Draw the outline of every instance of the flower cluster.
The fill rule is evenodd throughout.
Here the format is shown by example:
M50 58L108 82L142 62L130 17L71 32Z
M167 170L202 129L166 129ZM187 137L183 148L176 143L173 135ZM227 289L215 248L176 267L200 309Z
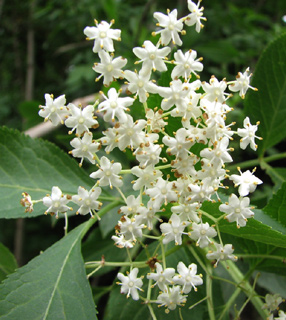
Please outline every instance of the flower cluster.
M232 244L224 244L215 223L217 219L202 209L203 203L220 201L219 191L226 188L223 181L230 179L238 189L238 195L230 194L228 201L218 206L222 216L231 223L235 222L238 228L246 226L247 220L254 216L248 195L253 192L262 181L253 174L255 170L242 172L238 167L240 175L233 174L229 176L225 165L233 162L231 141L236 133L240 138L240 146L243 150L249 145L254 150L258 149L255 141L258 124L252 125L249 118L245 118L242 129L232 130L233 123L228 123L228 115L233 109L227 104L232 95L226 91L238 92L242 99L249 88L257 90L250 86L250 76L248 68L233 81L220 80L213 76L208 81L201 81L199 74L203 69L202 58L198 58L195 50L182 51L178 48L171 57L171 46L180 47L183 43L181 36L185 34L184 26L194 26L198 33L203 26L203 7L188 0L189 15L179 18L176 9L165 14L158 12L154 13L158 28L152 33L160 40L155 44L148 40L140 47L134 47L133 52L137 59L136 66L141 66L141 70L122 70L128 62L124 57L115 57L113 40L120 40L121 30L111 28L114 22L95 22L96 27L85 27L84 32L88 40L94 40L93 52L98 54L100 61L94 64L93 69L98 74L97 81L103 78L103 84L108 87L113 80L124 79L129 97L112 87L105 95L102 91L102 101L85 107L66 104L64 95L54 99L52 95L46 94L46 105L41 107L39 114L56 125L61 122L77 136L70 143L74 149L69 153L80 160L80 166L85 159L98 167L89 176L97 181L91 191L79 186L78 194L68 197L57 187L53 187L52 194L43 198L43 204L49 208L45 212L56 214L69 210L67 203L71 201L78 206L77 213L95 215L102 205L99 201L101 188L108 187L118 191L124 203L118 211L121 215L112 238L118 248L132 249L144 237L152 236L163 246L170 243L179 246L189 240L205 251L206 256L216 267L220 261L237 261ZM187 267L181 260L177 266L177 274L174 268L167 267L164 258L162 266L158 260L155 264L156 272L147 273L147 279L161 290L154 302L171 310L184 304L190 291L203 283L202 276L197 274L197 265L192 263ZM122 151L130 149L137 163L129 171L134 177L132 184L134 195L123 195L122 165L118 162L110 161L108 156L97 157L97 152L103 148L107 155L117 148ZM139 268L134 268L126 275L118 274L122 292L137 301L143 284L142 277L137 278ZM94 141L91 130L98 127L95 112L110 124L100 139ZM171 69L169 86L159 86L155 80L160 72L168 72L168 65ZM140 102L145 115L139 120L132 108L136 99ZM159 97L161 105L155 106L148 102L151 95ZM175 119L180 125L175 131L169 126ZM156 227L161 232L161 236L151 235ZM29 209L29 199L25 198L24 205Z

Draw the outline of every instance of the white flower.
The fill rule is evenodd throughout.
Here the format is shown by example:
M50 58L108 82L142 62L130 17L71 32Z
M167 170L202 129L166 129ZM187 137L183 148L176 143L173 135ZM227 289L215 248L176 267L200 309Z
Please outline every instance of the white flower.
M121 285L121 293L127 294L127 299L131 294L132 299L135 300L139 300L139 295L137 290L143 291L141 288L143 284L143 282L141 278L137 278L137 277L139 270L138 268L133 268L127 276L125 276L121 273L118 273L117 277L122 282L117 282L118 285Z
M279 317L276 317L273 319L278 320L286 320L286 313L284 311L280 310L279 309L279 314L278 312Z
M163 179L163 178L159 177L156 183L153 188L149 188L146 190L146 194L150 197L156 207L160 208L163 202L166 206L168 202L177 201L177 197L178 198L176 193L173 189L173 183Z
M81 158L80 166L81 166L84 158L86 158L93 164L95 164L95 160L94 155L100 148L100 143L96 142L94 142L92 138L93 138L92 134L89 132L85 132L83 137L82 138L82 139L78 138L74 138L70 143L71 145L74 149L68 153L71 153L73 157Z
M203 179L200 184L195 184L193 183L188 185L190 194L187 200L189 202L194 203L192 202L197 202L201 203L206 200L211 200L211 196L214 192L213 180L209 177L206 177L208 178Z
M45 211L45 214L49 213L52 215L56 214L56 218L58 218L58 212L63 213L69 210L73 210L72 209L66 205L69 201L69 200L66 195L63 195L62 192L59 187L55 186L53 186L51 195L47 195L47 196L43 198L43 204L49 208Z
M179 262L177 266L177 269L180 275L174 276L173 281L177 284L181 285L183 293L187 293L186 294L190 292L193 287L196 292L197 290L196 286L201 285L203 284L202 275L197 275L197 265L193 263L186 267L184 263L183 262Z
M147 204L147 208L143 207L143 209L141 209L140 216L141 216L143 221L147 224L147 228L150 230L154 229L153 228L153 220L155 219L161 222L163 221L160 217L156 215L156 213L161 212L160 208L156 207L152 201L150 199Z
M216 230L212 227L210 227L208 223L202 223L198 224L194 222L192 224L192 230L189 236L190 236L190 238L197 241L196 244L198 246L202 248L208 247L209 243L213 243L211 239L209 238L212 238L216 236L217 234Z
M179 36L179 33L182 32L183 26L183 24L182 19L177 20L177 9L174 9L171 13L168 9L167 12L168 15L164 15L163 13L157 12L154 13L154 18L158 20L157 26L164 28L160 30L153 33L153 35L155 35L161 33L161 44L164 46L168 45L172 39L172 43L181 46L182 42Z
M168 285L173 283L172 279L175 274L175 269L173 268L166 268L164 271L160 263L156 262L155 265L156 269L156 273L148 273L147 278L147 279L151 279L155 281L155 284L152 285L153 288L156 284L162 291L168 292Z
M179 50L173 54L175 59L174 64L176 65L171 74L172 79L175 79L179 77L183 77L186 80L191 77L192 72L193 73L198 77L199 77L197 73L195 72L199 72L203 70L203 64L199 61L202 61L202 58L196 59L198 53L194 50L190 50L185 53L185 54L180 50Z
M189 176L187 175L195 177L197 172L194 166L198 161L197 155L191 154L186 157L177 159L172 162L172 168L174 168L173 172L174 170L178 175Z
M239 94L243 100L245 97L245 95L249 87L250 88L253 90L257 91L257 88L255 88L249 85L250 81L250 76L251 78L252 74L249 74L249 69L248 67L244 73L239 72L237 76L235 81L230 82L229 89L230 90L234 92L240 91L239 92Z
M166 71L167 71L167 68L163 60L164 60L166 56L170 53L171 49L171 48L167 47L159 49L150 41L146 40L148 41L144 41L143 48L137 47L136 46L133 50L134 54L141 60L138 62L143 62L142 68L142 72L145 74L149 74L152 69L153 69L153 71L157 70L161 72Z
M126 216L122 216L120 221L118 221L118 225L120 228L120 234L123 234L126 240L135 241L136 241L136 238L141 238L142 236L142 230L145 226L141 223L142 221L142 217L138 215L137 214L134 218L130 218Z
M219 82L216 78L215 76L212 76L209 82L210 83L204 82L202 82L202 86L205 92L205 93L204 97L210 101L210 102L217 101L221 103L225 102L226 100L225 96L228 96L229 95L224 92L225 91L227 87L227 83L223 78L223 80Z
M127 59L120 57L113 59L113 55L108 53L103 50L98 53L98 54L101 60L101 62L99 63L95 63L92 69L96 72L101 74L100 76L96 78L96 81L99 81L101 77L105 77L103 83L105 86L109 86L111 82L115 79L119 78L123 78L123 71L120 69L122 68L126 65L127 61Z
M131 239L127 240L126 240L124 235L123 234L118 236L113 235L112 238L113 241L114 239L115 245L119 248L132 248L134 245Z
M140 69L139 73L128 70L124 71L124 75L125 79L129 82L128 85L128 90L132 93L136 93L135 97L139 96L139 101L143 103L146 102L148 97L149 97L149 93L157 93L157 85L150 81L150 77L151 73L150 72L148 73L144 72L144 69Z
M219 262L220 261L230 260L233 261L237 261L237 257L232 254L234 250L232 245L231 244L227 244L224 246L223 246L220 244L215 243L216 249L216 251L208 251L210 252L206 255L207 259L211 260L213 259L217 260L214 266L216 268Z
M187 296L181 294L181 287L179 286L174 286L171 288L169 288L168 292L161 293L157 298L157 300L156 302L160 304L159 307L164 306L168 308L169 310L173 310L176 309L176 306L184 306L184 305L186 302L186 298Z
M149 127L152 132L160 132L167 124L162 117L163 113L163 110L159 109L158 111L154 112L154 110L150 109L148 109L146 113L147 122Z
M120 40L121 30L117 29L112 29L110 28L114 22L112 20L110 24L105 21L101 21L98 25L98 22L95 20L96 27L86 27L84 30L84 34L87 36L87 40L94 40L93 52L97 53L103 49L107 51L108 52L112 52L114 51L113 40L121 41Z
M228 214L225 218L230 222L234 222L234 220L237 224L237 228L246 226L247 219L253 217L254 213L249 209L253 209L253 207L249 207L250 201L249 197L239 198L234 194L232 194L229 198L229 199L228 203L222 204L219 206L219 210Z
M199 222L200 220L198 216L198 212L197 211L199 208L200 207L198 203L186 204L188 203L183 203L176 206L171 207L171 211L174 213L179 214L179 216L182 221L185 221L190 220L195 222Z
M100 159L100 165L99 169L91 174L90 173L90 177L96 179L100 179L99 181L99 185L102 186L107 186L109 185L111 189L114 187L118 187L122 186L123 183L121 179L118 175L122 168L122 165L119 163L112 163L109 159L104 156Z
M75 129L76 131L76 135L82 135L85 131L89 131L89 128L96 126L98 126L98 122L94 118L94 108L91 104L83 108L82 107L78 107L71 103L68 106L69 111L70 109L71 115L65 120L65 124L68 128L72 128L72 130L68 132L71 134Z
M126 116L126 121L122 122L116 126L117 138L118 148L123 151L124 150L128 147L132 150L137 148L144 140L145 134L143 130L147 124L146 120L140 119L134 122L133 123L133 118L128 113Z
M179 216L173 213L171 217L170 218L168 223L162 223L160 226L161 231L164 237L163 242L165 244L170 242L174 240L175 241L175 245L181 245L182 243L182 235L184 234L184 230L190 223L191 222L181 221L181 220Z
M155 180L162 176L162 175L161 171L157 170L155 170L153 166L151 165L150 165L144 168L140 168L139 166L132 167L130 172L139 178L132 183L134 183L133 188L135 190L140 190L143 186L145 189L152 186Z
M242 173L240 169L239 167L238 170L241 174L239 175L234 174L230 176L230 180L231 180L235 183L235 187L239 186L238 193L239 191L240 196L247 196L249 193L254 192L257 186L258 185L263 183L260 179L255 176L254 177L255 168L251 173L248 169L246 172Z
M115 88L111 88L107 93L107 97L101 92L105 100L98 105L98 109L100 112L104 112L104 116L103 117L105 121L110 121L114 122L116 117L122 122L126 121L127 117L125 111L130 111L127 107L132 105L134 101L134 99L129 97L119 98L120 92L119 90L118 94Z
M72 201L81 207L77 210L77 214L85 215L89 213L90 213L91 217L93 217L94 212L97 217L99 221L101 219L100 218L95 211L95 210L99 210L102 204L101 202L97 201L98 198L101 192L101 188L97 187L93 188L89 191L84 188L80 186L78 188L78 194L72 196Z
M102 145L106 145L105 151L107 154L111 152L114 148L118 147L117 130L115 127L110 127L112 128L109 128L105 131L102 132L104 136L104 137L101 138L101 141Z
M257 148L257 146L255 143L255 138L261 140L262 138L255 135L255 131L256 132L258 128L259 122L256 123L256 125L251 125L249 118L250 117L246 117L244 120L243 125L244 125L244 129L238 128L237 133L240 137L243 137L240 140L240 148L244 150L248 145L249 143L252 150L253 149L255 152Z
M160 160L161 159L160 154L162 150L161 146L157 144L149 143L148 143L142 147L138 148L135 153L136 158L139 162L141 167L144 168L149 165L155 166Z
M39 111L39 115L45 118L45 122L46 121L50 120L54 126L58 125L60 123L64 124L63 118L68 115L68 111L66 105L65 107L66 100L65 95L62 95L55 99L53 99L53 95L47 94L45 94L46 105L44 106L40 106L41 110Z
M266 294L265 299L265 303L262 307L262 309L268 309L270 313L278 309L278 307L283 301L282 297L278 294Z
M186 25L191 26L195 24L196 26L196 28L195 28L198 33L200 32L201 28L203 28L203 23L202 25L201 20L206 20L205 16L204 18L203 16L203 12L204 8L203 7L199 8L201 0L199 0L197 4L190 0L188 0L188 8L191 13L187 16L185 21Z
M120 213L122 213L127 216L130 215L134 215L141 212L145 208L142 206L142 202L140 196L140 194L136 199L134 195L129 195L126 199L126 205L121 207L120 209Z

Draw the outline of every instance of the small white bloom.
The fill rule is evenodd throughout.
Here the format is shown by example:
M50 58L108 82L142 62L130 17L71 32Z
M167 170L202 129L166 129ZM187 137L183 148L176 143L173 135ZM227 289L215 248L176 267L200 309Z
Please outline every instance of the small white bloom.
M109 128L105 131L103 131L103 135L104 135L101 139L101 141L102 145L107 146L105 149L105 151L107 154L111 152L114 148L118 147L117 130L115 127L110 127L112 128Z
M140 194L136 199L134 195L129 195L126 199L126 205L121 207L120 209L120 213L122 213L127 216L130 215L134 215L140 213L141 213L142 209L144 210L144 208L142 205Z
M134 99L129 97L119 98L120 92L119 90L118 94L115 88L111 88L107 94L107 98L101 91L101 93L105 100L98 105L98 111L100 112L104 112L104 116L103 117L105 121L110 121L114 122L115 121L115 117L117 117L119 121L123 122L127 120L127 117L125 111L129 111L128 106L132 105L134 101Z
M98 170L97 171L90 174L90 177L94 179L100 179L99 181L99 185L102 186L107 186L109 185L111 189L114 187L118 187L122 186L123 183L119 175L118 175L122 168L122 165L119 163L112 163L109 159L104 156L100 159L100 166Z
M76 131L76 135L82 135L85 131L89 131L89 128L96 126L98 126L98 122L94 118L94 108L91 104L83 108L82 107L78 107L71 103L68 106L69 111L70 109L71 115L65 120L65 124L68 128L72 128L72 130L68 132L71 134L75 129Z
M215 243L216 249L216 251L211 251L206 255L207 259L211 260L213 259L217 260L214 266L216 268L219 262L220 261L230 260L233 261L237 261L237 257L232 254L234 250L233 246L231 244L227 244L224 246L220 245L222 244Z
M140 288L143 286L143 282L141 278L137 278L137 277L139 270L138 268L133 268L127 276L125 276L121 273L118 273L117 277L122 282L117 282L118 285L121 285L121 293L126 294L128 299L131 294L132 299L135 300L139 300L139 295L137 290L144 291Z
M213 180L209 177L207 177L200 182L200 184L195 184L193 183L188 185L190 194L187 200L187 201L191 203L196 202L202 203L203 201L207 200L211 201L211 197L214 192L215 192L213 184Z
M147 143L142 147L138 148L135 153L136 158L139 162L141 167L144 168L150 165L154 166L162 159L160 156L162 149L160 145L151 143Z
M96 142L94 142L92 138L93 138L92 134L89 132L85 132L83 137L82 138L82 139L78 138L74 138L70 143L73 148L75 148L69 153L71 153L73 157L81 158L80 166L81 166L84 158L86 158L93 164L95 164L95 160L94 155L100 148L100 143Z
M229 96L229 94L225 93L225 91L227 87L227 82L223 79L222 81L218 81L218 79L214 76L212 76L209 82L210 83L204 82L202 82L202 86L205 92L205 96L203 96L211 102L216 101L222 103L226 101L226 96Z
M149 74L152 69L153 69L153 71L157 70L161 72L166 71L167 71L167 68L164 62L165 57L170 53L171 49L171 48L167 47L159 49L150 41L146 40L148 41L144 41L143 48L137 47L136 46L133 50L134 54L141 60L138 62L143 62L142 68L142 72L145 74Z
M189 221L199 222L200 220L198 216L198 212L197 211L199 208L200 207L198 203L186 204L188 203L183 203L176 206L171 207L171 211L174 213L179 214L179 216L182 221L186 221L191 220Z
M190 50L185 53L185 54L180 50L179 50L173 54L175 59L174 64L176 65L171 74L172 79L175 79L179 77L183 77L186 80L190 78L192 73L199 77L197 73L195 72L201 72L203 69L203 64L199 61L202 61L202 58L200 58L196 59L198 53L194 50Z
M143 207L141 210L140 215L147 226L148 229L151 230L153 229L153 222L155 218L158 221L162 222L162 221L158 215L155 215L159 212L161 212L160 208L156 207L152 201L153 200L149 200L147 204L147 208Z
M118 78L122 78L124 77L123 72L121 69L122 68L126 65L127 61L127 59L120 57L114 58L113 60L113 55L108 53L103 50L98 53L98 54L101 60L101 62L99 63L95 63L92 69L96 72L101 74L100 75L100 76L96 78L96 81L99 81L101 77L105 77L103 83L105 86L109 86L112 81Z
M239 167L238 169L241 175L238 175L234 174L230 176L230 180L234 181L235 187L239 186L239 187L238 191L240 196L246 196L250 193L254 192L257 186L258 185L263 183L260 179L255 176L254 177L255 168L251 173L248 169L246 172L242 173Z
M165 244L170 242L174 240L175 241L175 245L181 245L182 243L182 235L184 234L184 230L190 223L191 222L181 221L181 220L179 216L173 213L168 223L162 223L160 226L161 231L164 236L163 243Z
M177 269L180 275L174 276L173 281L177 284L181 285L183 293L187 293L186 294L190 292L193 287L196 292L197 290L196 286L201 285L203 284L202 275L197 275L197 265L193 263L191 264L187 267L186 266L183 262L179 262L177 266Z
M251 207L249 207L250 201L249 197L239 198L234 194L232 194L229 198L229 199L228 203L219 205L219 210L228 214L225 218L230 222L234 222L234 220L237 224L237 228L246 226L247 219L253 217L254 213L249 209L254 209Z
M249 69L248 67L244 73L239 72L237 76L235 81L230 82L229 89L230 90L234 92L240 91L239 92L239 94L243 100L245 97L245 95L248 89L249 88L253 90L257 91L257 88L255 88L249 85L250 81L250 76L251 78L252 74L249 74Z
M73 210L72 209L66 205L69 201L69 200L66 195L63 195L62 192L59 187L55 186L53 186L51 195L47 195L47 196L43 198L43 204L49 208L45 211L45 214L49 213L52 215L56 214L56 218L58 218L58 212L63 213L69 210Z
M163 114L163 110L159 109L158 111L154 112L154 110L150 109L148 109L146 113L147 123L149 127L152 132L160 132L167 124L167 122L165 122L162 116Z
M134 245L131 239L127 240L126 240L124 235L123 234L118 236L113 235L112 238L112 239L115 243L115 245L119 248L132 248Z
M279 317L276 317L273 319L278 320L286 320L286 313L284 311L280 310L279 309L279 314L278 312Z
M144 168L141 168L138 166L131 168L131 173L138 177L138 179L134 181L133 189L136 190L140 190L143 186L145 189L151 187L156 180L160 177L162 176L162 175L161 171L157 170L155 170L153 166L151 165L150 165Z
M162 291L168 292L168 285L173 284L173 283L172 279L175 274L175 269L173 268L166 268L164 271L160 263L156 262L155 265L156 269L156 273L150 273L147 275L147 279L151 279L155 281L155 284L152 285L153 288L156 284Z
M177 306L184 306L184 305L186 302L186 295L182 295L181 292L181 287L179 286L174 286L171 288L169 288L168 292L164 292L160 294L159 295L156 302L159 303L159 307L164 306L168 308L170 310L175 310Z
M93 188L89 191L84 188L80 186L79 186L78 190L78 194L72 196L72 201L81 207L77 210L77 214L85 215L89 212L92 218L94 212L96 216L97 216L100 221L100 218L95 211L95 210L99 210L102 204L98 201L97 200L101 192L101 188L97 187Z
M183 24L182 19L177 20L177 9L174 9L171 13L168 9L167 12L168 15L164 15L163 13L157 12L154 13L154 18L158 20L157 26L164 28L160 30L153 33L155 35L160 33L161 34L161 38L160 39L163 46L167 46L172 39L172 43L181 46L182 42L179 36L179 33L182 32L183 28Z
M142 217L138 215L137 214L134 218L130 218L126 216L122 216L121 220L119 222L118 220L118 225L120 228L120 234L123 234L126 240L135 241L136 241L136 238L141 238L142 236L142 230L145 226L141 223L142 221Z
M114 51L113 40L121 41L120 40L121 30L117 29L111 29L111 27L114 22L115 21L111 21L111 23L107 23L106 21L102 21L99 23L95 20L96 27L87 27L84 29L84 33L87 37L87 40L94 40L93 52L97 53L103 49L107 51L108 52L112 52Z
M63 118L68 115L68 111L66 105L65 107L66 101L65 95L62 95L55 99L54 100L53 95L47 94L45 94L46 105L44 106L40 106L41 110L40 109L39 114L40 116L45 118L45 122L46 121L50 120L54 126L58 125L60 123L64 123Z
M216 230L212 227L210 227L208 223L200 223L198 224L194 222L192 224L192 230L189 236L190 236L190 238L196 241L196 245L202 248L208 247L207 246L211 243L213 243L211 239L212 238L216 236L217 234Z
M251 125L249 118L250 117L246 117L244 120L243 125L244 125L244 129L238 128L237 133L240 137L243 137L240 140L240 148L244 150L248 145L249 143L252 150L256 151L257 147L257 146L255 143L255 138L261 140L262 138L255 135L255 133L258 129L259 122L258 121L256 125Z
M262 309L266 309L270 311L268 312L272 312L278 309L278 307L283 301L282 297L278 294L266 294L265 299L265 303L262 307Z
M195 24L196 26L195 30L199 33L202 27L203 28L204 27L202 23L201 24L201 20L206 20L205 16L204 18L203 16L203 12L204 8L203 7L199 8L201 0L198 0L198 2L196 5L193 1L189 0L188 1L188 8L191 13L187 16L185 21L186 25L191 26Z

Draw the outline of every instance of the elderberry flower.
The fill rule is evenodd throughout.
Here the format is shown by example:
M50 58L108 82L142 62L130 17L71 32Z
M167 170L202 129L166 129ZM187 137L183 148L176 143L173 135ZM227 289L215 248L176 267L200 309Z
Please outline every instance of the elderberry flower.
M196 286L201 285L203 284L202 275L197 275L197 265L193 263L191 264L187 267L186 266L183 262L179 262L177 266L177 270L180 274L176 276L174 276L173 280L175 284L178 284L182 286L182 293L186 293L186 294L190 292L193 287L195 292L197 290Z
M148 144L143 145L143 147L138 148L135 153L136 158L139 162L140 163L140 167L144 168L149 165L153 166L157 164L162 158L160 156L162 149L160 145L155 144L151 143L146 143Z
M191 223L186 221L181 221L180 217L177 215L173 213L171 217L170 218L168 223L162 223L160 226L161 231L164 237L163 242L165 244L170 242L174 240L175 241L175 245L181 245L182 243L182 236L184 233L184 229Z
M96 81L99 81L103 76L104 78L103 83L105 86L109 86L112 81L118 78L123 78L123 71L120 69L122 68L126 65L127 61L127 59L120 57L114 58L113 60L113 55L108 55L110 54L103 50L98 53L98 54L101 60L101 62L99 63L95 63L92 69L96 72L101 74L100 75L100 76L96 78Z
M84 34L87 36L87 40L94 40L93 52L97 53L103 49L107 51L108 52L112 52L114 51L113 40L121 41L120 40L121 30L117 29L111 29L111 27L114 22L114 20L113 20L109 23L105 22L107 21L101 21L99 24L95 19L94 21L97 27L86 27L84 30Z
M186 221L191 220L189 221L199 222L200 220L198 216L198 212L197 211L199 208L200 207L198 203L194 203L190 204L186 203L182 203L177 206L175 206L171 207L171 211L174 213L179 214L179 216L182 221Z
M202 58L200 58L196 59L198 53L194 50L190 50L185 53L185 54L180 50L178 50L178 51L174 53L174 57L175 61L174 60L175 67L172 71L171 76L172 79L175 79L179 77L183 77L186 80L190 78L192 73L196 75L195 76L199 78L198 74L195 72L201 72L203 69L203 64L199 61L202 61Z
M190 0L188 0L188 8L191 13L185 18L185 21L186 25L191 26L195 24L196 26L195 28L198 33L200 32L201 28L205 27L202 25L201 20L205 20L204 21L207 19L204 17L203 16L203 12L204 8L203 7L199 8L201 0L199 0L197 4Z
M162 117L163 114L163 110L159 109L158 111L154 112L155 111L151 109L147 109L146 115L147 121L147 123L149 127L152 132L160 132L167 124Z
M103 156L100 160L100 166L98 170L97 171L90 174L90 177L94 179L100 179L98 183L101 186L107 186L109 185L111 189L114 187L119 187L123 185L123 183L120 176L118 175L122 168L122 165L119 163L112 163L107 157Z
M278 294L266 294L265 299L265 303L262 307L262 309L266 309L270 311L268 312L272 312L278 309L278 307L283 301L282 297Z
M33 202L30 195L26 192L23 192L22 195L23 198L20 200L20 204L25 207L25 212L30 212L30 213L34 211L33 206Z
M101 140L102 145L106 145L105 151L108 155L114 148L118 147L117 130L115 127L110 127L112 128L109 128L105 131L101 132L103 133L105 137L102 137Z
M253 209L253 207L249 207L250 201L249 197L239 198L234 194L232 194L229 198L228 202L219 206L219 210L228 214L225 218L230 222L234 222L234 220L237 224L237 228L246 226L247 219L253 217L254 213L249 209Z
M120 229L120 234L123 234L126 240L136 241L136 238L141 238L142 236L142 230L145 226L141 223L142 221L142 217L138 215L137 214L134 218L130 218L126 216L122 216L120 221L118 221L118 225Z
M70 143L71 145L74 149L68 153L71 153L73 157L81 158L80 165L81 166L83 162L83 159L86 158L93 164L95 164L95 159L94 155L100 148L100 143L96 142L94 142L92 138L93 138L91 133L89 132L85 132L83 137L82 138L82 139L75 137Z
M219 82L216 78L215 76L212 76L209 82L210 83L204 82L202 82L202 86L205 92L205 93L204 97L210 101L210 102L217 101L221 103L225 102L226 98L224 97L229 95L224 92L227 87L227 83L224 78L223 80Z
M166 56L170 53L171 49L170 47L167 47L159 49L150 41L144 41L143 48L137 47L136 46L133 50L134 54L141 60L138 62L143 62L142 69L143 74L149 74L151 70L155 71L157 70L162 72L167 71L167 68L163 60L164 60Z
M128 70L124 71L124 76L127 81L128 86L128 90L132 93L136 93L135 97L139 96L139 101L143 103L146 102L148 97L149 97L149 93L157 93L158 88L156 84L151 81L150 82L150 78L151 72L147 73L142 71L145 71L141 69L139 73Z
M100 112L104 112L104 116L103 117L105 121L110 121L114 122L115 121L115 117L117 117L119 121L123 122L127 120L127 116L125 112L130 110L126 107L133 105L134 99L129 97L119 98L120 92L119 90L118 94L115 88L111 88L108 92L106 97L101 91L101 93L105 100L98 105L98 111Z
M181 292L181 287L179 286L174 286L170 288L169 287L168 292L164 292L158 295L156 303L157 302L159 305L159 307L164 306L170 310L175 310L177 306L184 306L184 305L186 302L186 295L182 295ZM166 309L166 313L168 313L167 311Z
M235 187L239 186L238 193L239 191L239 195L243 197L248 195L250 193L254 192L257 186L258 185L263 183L260 179L255 176L254 177L255 168L251 173L248 169L246 172L242 173L239 167L238 170L241 174L239 175L234 174L230 176L230 180L231 180L235 183Z
M198 224L194 222L192 224L192 230L189 234L190 238L197 241L196 244L198 246L201 248L205 248L206 247L211 243L213 243L211 239L212 238L216 236L217 234L216 230L213 227L209 226L208 222L204 223L200 223Z
M56 218L58 218L58 212L63 213L69 210L73 210L72 209L66 205L70 200L71 199L68 199L67 195L63 195L62 192L59 187L55 186L53 186L51 195L48 195L43 198L43 204L49 208L45 211L45 215L46 214L50 213L52 215L56 215Z
M156 269L156 273L148 273L147 275L147 279L151 279L155 281L155 284L152 285L153 288L156 285L158 285L159 289L165 292L168 292L168 285L173 284L173 283L172 279L175 274L175 269L173 268L167 268L163 270L163 268L160 263L156 262L155 265Z
M65 125L69 128L73 128L72 129L69 133L70 135L75 129L76 131L76 135L81 136L85 131L89 132L89 128L98 126L98 122L94 118L94 106L90 105L89 105L83 108L82 107L78 107L71 103L67 106L71 114L65 121Z
M139 166L135 166L131 168L131 173L139 178L131 183L133 183L133 189L136 190L140 190L143 186L145 189L151 187L156 180L160 177L162 176L162 174L160 170L156 170L152 165L148 165L148 166L144 168L140 168Z
M278 312L279 317L276 317L273 319L278 320L286 320L286 313L284 311L280 310L279 309L279 314Z
M172 40L173 45L177 45L181 46L182 42L179 36L179 33L182 32L184 33L182 29L183 29L183 24L182 19L177 20L177 9L172 10L174 11L167 10L168 15L164 15L164 14L159 12L155 12L153 16L159 22L155 25L164 28L160 30L152 33L152 35L161 34L161 36L160 41L163 46L167 46L170 42Z
M124 235L123 234L118 236L113 235L112 238L113 241L114 239L115 245L119 248L132 248L134 245L131 239L127 240L126 240Z
M121 207L119 212L122 213L127 216L130 215L134 215L138 213L141 214L142 211L144 211L144 208L142 204L140 196L139 195L136 199L134 195L129 195L126 199L126 205Z
M38 112L40 116L45 118L45 122L46 121L50 120L54 126L55 126L61 123L63 124L64 123L63 118L68 115L68 111L66 105L65 107L66 101L65 95L62 95L55 99L54 100L53 95L47 94L45 94L46 105L44 106L38 106L42 109Z
M250 76L251 78L252 74L249 74L249 66L244 73L239 72L237 76L235 81L229 82L229 90L235 92L239 91L239 94L243 100L245 97L245 95L248 89L249 88L255 91L257 91L257 88L255 88L249 85L250 81Z
M138 268L133 268L130 272L129 274L128 272L126 277L122 273L118 273L117 277L122 282L117 282L118 285L121 285L121 293L126 294L128 299L131 294L132 299L135 300L139 300L139 295L137 290L142 291L144 291L140 288L143 286L143 282L141 278L137 278L137 277L139 270Z
M147 226L148 230L152 230L153 228L153 220L156 219L156 220L161 222L163 221L160 217L156 215L157 213L162 211L161 209L156 206L152 200L149 200L147 204L147 208L143 207L141 210L140 215Z
M216 250L217 251L208 251L210 252L206 255L207 259L211 260L213 259L217 260L214 266L216 268L219 262L220 261L230 260L233 261L237 261L237 257L232 254L234 250L233 246L231 244L227 244L224 246L220 244L216 243L215 242Z
M252 150L253 149L255 152L257 148L257 146L255 143L255 138L261 140L262 138L255 135L255 131L256 132L258 128L259 122L256 123L256 125L251 125L249 118L250 117L246 117L244 120L243 125L244 125L244 129L238 128L237 133L240 137L243 137L240 140L240 148L244 150L248 145L249 143Z
M95 210L99 210L102 204L101 202L97 201L98 198L101 192L101 188L97 187L93 188L89 191L84 188L80 186L78 188L78 194L72 196L72 201L78 205L80 206L76 213L78 214L85 215L89 213L90 213L91 217L93 217L93 212L97 217L99 221L101 219L100 218L95 211Z

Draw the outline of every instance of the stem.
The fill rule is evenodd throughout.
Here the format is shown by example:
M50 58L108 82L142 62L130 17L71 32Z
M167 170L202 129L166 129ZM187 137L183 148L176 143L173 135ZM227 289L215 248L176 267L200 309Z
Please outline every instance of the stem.
M193 309L193 308L207 299L208 299L208 296L205 297L197 302L191 306L190 305L189 309Z
M157 320L156 316L153 309L151 304L149 302L147 305L148 307L153 320Z
M90 261L92 262L87 262L85 263L85 267L86 269L93 268L97 268L100 264L100 266L104 266L121 267L127 267L131 265L131 264L129 261L125 262L118 262L96 261ZM139 261L141 262L135 261L133 262L132 263L133 267L142 268L146 267L146 262L144 261Z
M265 259L263 258L269 259L278 260L282 262L283 263L285 263L286 259L286 257L277 256L273 256L265 254L264 255L262 254L237 254L237 257L242 258L260 258Z
M212 278L211 278L213 271L212 267L209 263L207 266L208 273L207 271L206 279L207 303L208 312L209 316L209 320L216 320L216 319L213 306L212 286Z
M164 245L162 241L160 241L161 246L161 250L162 258L163 268L166 269L166 263L165 250Z
M65 237L67 235L68 231L68 217L67 212L64 213L65 219L65 227L64 225Z

